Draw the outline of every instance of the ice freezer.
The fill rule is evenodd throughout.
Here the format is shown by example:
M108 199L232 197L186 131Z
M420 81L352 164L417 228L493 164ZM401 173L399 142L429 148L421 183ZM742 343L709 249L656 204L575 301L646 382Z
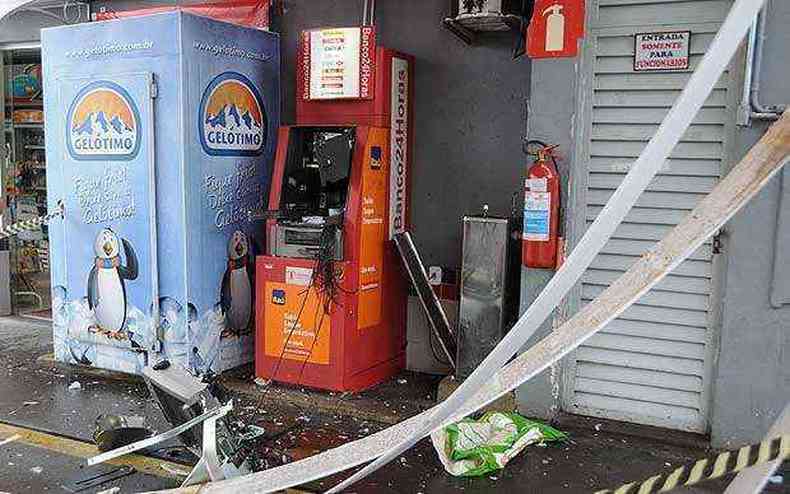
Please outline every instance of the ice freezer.
M160 14L42 30L48 198L50 211L62 200L66 215L50 224L51 265L55 356L60 361L139 374L144 365L166 358L201 372L218 372L252 360L254 325L254 256L262 243L263 228L251 213L266 205L279 117L279 42L278 35L179 12Z

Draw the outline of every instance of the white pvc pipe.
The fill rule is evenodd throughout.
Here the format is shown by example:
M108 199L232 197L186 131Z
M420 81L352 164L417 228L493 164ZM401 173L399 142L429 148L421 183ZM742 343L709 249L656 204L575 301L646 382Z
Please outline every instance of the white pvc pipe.
M601 250L658 171L690 125L726 68L765 0L737 0L696 71L655 134L609 201L560 269L517 323L481 364L436 410L417 432L392 447L382 456L328 492L333 493L340 492L392 460L445 422L450 415L477 392L528 340L568 293Z

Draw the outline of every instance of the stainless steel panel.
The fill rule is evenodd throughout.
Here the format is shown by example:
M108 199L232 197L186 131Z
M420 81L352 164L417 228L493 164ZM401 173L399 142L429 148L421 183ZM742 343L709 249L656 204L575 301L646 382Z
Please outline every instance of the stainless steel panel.
M463 217L462 254L458 337L458 352L456 374L459 378L467 377L499 342L504 334L508 320L508 303L507 299L510 229L510 222L505 219L481 217Z

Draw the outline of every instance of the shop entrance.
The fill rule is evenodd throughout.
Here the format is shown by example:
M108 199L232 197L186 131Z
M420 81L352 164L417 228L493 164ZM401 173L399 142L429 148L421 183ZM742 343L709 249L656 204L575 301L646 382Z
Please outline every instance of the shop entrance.
M41 72L41 53L38 47L5 47L0 53L0 65L2 72L0 99L2 103L3 136L0 142L4 149L2 155L2 225L34 218L46 214L46 170L43 115L43 94ZM0 241L0 289L3 293L0 297L0 312L39 318L51 319L51 305L49 263L48 229L45 225L33 230L23 232L11 238ZM8 301L3 308L2 300Z

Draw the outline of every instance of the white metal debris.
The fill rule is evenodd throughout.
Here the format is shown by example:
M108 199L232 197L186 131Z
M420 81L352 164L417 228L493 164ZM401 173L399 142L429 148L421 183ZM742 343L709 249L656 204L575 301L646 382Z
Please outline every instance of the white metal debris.
M5 439L0 440L0 446L2 446L11 443L20 439L22 438L19 434L15 434Z

